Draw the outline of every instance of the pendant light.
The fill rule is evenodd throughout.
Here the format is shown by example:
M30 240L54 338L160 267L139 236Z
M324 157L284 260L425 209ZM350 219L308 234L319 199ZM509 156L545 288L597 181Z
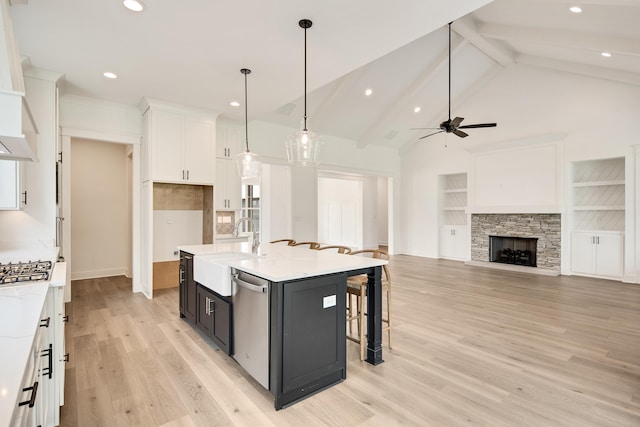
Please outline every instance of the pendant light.
M236 164L239 174L242 179L255 178L260 175L260 162L257 155L249 151L248 135L247 90L247 75L251 73L250 69L243 68L239 71L244 74L245 86L245 133L246 151L239 154L236 158Z
M316 164L318 162L319 148L322 143L318 134L311 132L307 129L307 36L306 38L307 29L312 27L312 21L305 19L299 20L299 26L304 29L304 117L301 126L301 130L297 132L287 140L286 145L288 159L290 163L304 166Z

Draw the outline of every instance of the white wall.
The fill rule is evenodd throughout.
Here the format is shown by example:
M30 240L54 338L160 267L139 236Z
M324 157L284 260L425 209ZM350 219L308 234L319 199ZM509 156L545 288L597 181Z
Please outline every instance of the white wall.
M389 217L388 212L389 206L388 199L389 195L388 186L389 186L388 179L383 177L377 177L377 229L378 245L388 245L389 239Z
M419 142L402 154L403 193L402 198L402 247L400 252L437 258L437 176L441 174L469 172L472 158L467 149L476 149L483 144L503 144L507 147L522 141L544 139L545 135L565 135L559 146L558 161L560 170L558 174L559 202L563 217L567 216L568 172L571 161L624 156L632 161L634 157L633 145L638 144L637 119L640 115L640 87L581 76L518 65L514 65L505 69L466 102L456 107L454 114L476 121L495 120L499 126L494 129L472 129L464 140L451 135L439 135ZM635 271L640 262L636 248L639 231L632 228L635 221L627 221L625 252L634 254L625 264L625 276L629 275L628 269ZM515 164L527 164L526 151L512 150L510 155ZM564 250L568 247L568 227L563 223L563 258L571 255ZM635 201L626 197L627 214L635 215ZM510 205L508 197L497 193L495 203ZM638 191L631 178L626 183L635 187L630 197L638 199ZM637 172L627 171L630 177L637 176ZM444 137L448 137L448 148L445 148ZM629 165L637 170L634 161Z
M394 181L397 186L394 210L400 212L400 156L395 150L377 146L369 146L358 149L356 141L326 135L322 135L323 144L321 148L318 169L339 172L354 173L367 176L397 177ZM292 169L293 183L292 190L293 208L293 237L297 240L317 240L317 202L316 169L297 167ZM295 129L259 121L249 122L250 150L260 155L264 162L277 163L286 162L285 140L298 129ZM372 218L373 224L365 235L377 240L377 220ZM377 200L377 189L375 185L365 196L365 200ZM399 222L397 224L396 235L399 235ZM377 241L371 243L377 245Z
M346 179L320 176L318 180L318 241L323 244L334 245L343 245L359 249L363 249L363 229L364 223L363 207L366 202L363 193L365 183L360 179Z
M73 139L71 146L71 209L73 220L71 226L71 280L127 274L129 248L133 237L129 234L131 213L129 207L128 157L126 145L79 139Z
M184 245L197 245L202 244L203 228L203 210L153 210L153 262L177 261L180 256L173 254L177 250L177 246Z

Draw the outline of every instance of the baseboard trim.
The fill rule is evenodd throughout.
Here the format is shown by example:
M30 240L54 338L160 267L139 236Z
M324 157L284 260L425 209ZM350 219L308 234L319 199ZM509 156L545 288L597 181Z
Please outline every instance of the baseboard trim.
M126 275L127 269L125 268L116 268L112 269L108 269L89 271L71 272L71 280L81 280L115 276Z

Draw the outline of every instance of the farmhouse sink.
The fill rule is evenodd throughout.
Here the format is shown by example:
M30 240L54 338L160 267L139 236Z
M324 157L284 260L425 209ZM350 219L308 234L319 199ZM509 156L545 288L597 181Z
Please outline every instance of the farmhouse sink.
M239 260L256 258L258 255L236 252L231 253L221 253L205 255L195 255L193 268L194 280L204 286L223 296L232 296L231 281L231 268L229 264Z

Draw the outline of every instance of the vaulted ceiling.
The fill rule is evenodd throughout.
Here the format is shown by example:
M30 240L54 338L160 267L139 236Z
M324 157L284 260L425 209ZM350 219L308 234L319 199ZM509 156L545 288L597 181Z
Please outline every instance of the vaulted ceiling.
M476 95L499 75L516 66L536 67L640 87L640 0L581 0L582 14L568 11L576 2L561 0L409 0L401 2L280 0L278 6L259 0L236 2L204 2L196 0L144 0L147 9L138 15L123 8L120 0L90 2L79 0L12 0L11 15L20 51L34 66L65 73L65 93L136 105L143 95L216 111L233 119L244 119L244 109L230 107L230 100L244 101L242 67L253 69L249 79L249 118L297 127L303 114L303 32L297 21L305 17L315 21L308 33L308 117L311 130L357 141L361 148L371 144L403 149L431 131L410 129L421 127L436 127L447 118L448 86L448 22L452 21L452 117L465 116L464 124L500 121L495 112L481 107ZM119 79L109 81L101 75L105 71L117 72ZM472 132L493 132L489 129L477 129ZM606 50L612 57L600 56Z

